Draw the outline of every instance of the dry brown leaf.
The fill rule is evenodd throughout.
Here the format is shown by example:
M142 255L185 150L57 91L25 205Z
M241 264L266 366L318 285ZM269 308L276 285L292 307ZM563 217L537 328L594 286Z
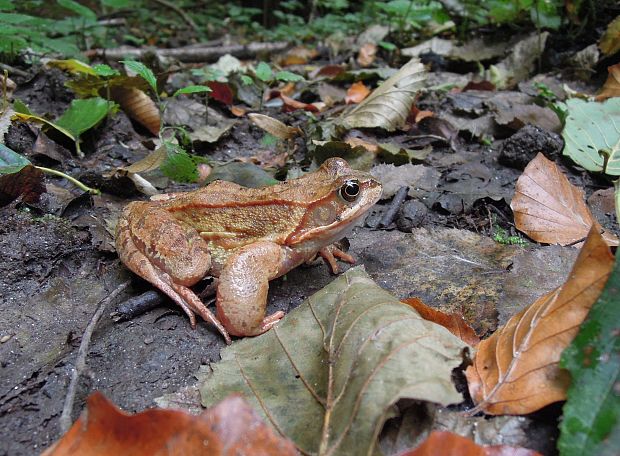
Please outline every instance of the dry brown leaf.
M297 65L304 65L309 61L318 57L319 53L316 49L312 48L308 48L304 46L297 46L286 52L286 53L280 61L280 65L284 66Z
M439 455L460 456L540 456L540 453L530 449L512 447L504 445L482 446L467 438L447 431L433 431L427 439L419 446L415 449L403 453L399 456L435 456Z
M614 54L620 50L620 14L613 21L609 23L606 30L601 38L599 43L599 47L604 55L607 56Z
M235 116L238 117L242 117L246 114L247 110L243 107L239 106L232 106L230 109L231 113Z
M311 112L317 112L320 110L315 105L301 102L294 99L288 96L283 93L278 94L282 100L284 104L282 110L285 112L290 112L295 111L300 109Z
M517 182L514 197L511 203L511 207L514 213L516 227L534 240L543 243L566 245L577 243L585 239L592 225L597 223L584 201L584 194L582 190L572 185L555 164L539 153L527 166ZM618 245L618 238L611 233L605 232L603 236L609 245Z
M603 101L609 98L614 97L620 97L620 63L608 67L608 77L596 98L597 101Z
M373 43L365 43L360 49L357 59L358 64L362 67L368 67L373 64L376 57L377 49L377 45Z
M353 137L347 137L344 142L348 144L353 148L360 146L373 153L378 154L380 150L378 145L376 143L372 143L359 138Z
M27 165L17 172L0 176L0 208L15 200L16 198L21 197L22 201L29 203L34 203L38 201L41 194L46 191L43 175L41 170L31 165Z
M139 89L135 88L113 87L111 90L111 98L120 105L123 110L128 116L142 125L155 136L159 135L160 123L160 112L155 103L146 93Z
M260 419L241 396L231 396L196 417L180 410L153 409L133 415L126 414L118 409L100 393L96 392L87 401L88 408L61 439L44 452L43 456L87 455L91 456L148 455L166 455L175 454L196 455L201 454L224 455L262 455L266 454L297 455L293 444L278 435Z
M355 104L359 103L365 99L371 92L369 88L365 86L363 82L360 81L353 83L347 91L345 99L346 104Z
M167 156L167 147L163 145L150 152L147 156L132 164L122 169L130 173L142 173L150 171L156 169L166 160Z
M310 75L312 78L320 77L319 76L327 78L334 78L338 76L346 71L346 67L339 65L332 64L328 65L322 67L315 72Z
M474 410L481 410L489 414L525 414L533 412L551 403L565 399L570 380L569 373L559 368L560 355L577 333L580 325L599 296L613 267L614 258L597 229L593 228L580 252L567 281L560 287L542 297L513 317L490 337L480 343L472 365L466 371L469 391L476 406Z
M280 139L285 140L290 139L302 133L302 131L298 128L288 126L276 119L262 114L252 113L247 115L252 123L274 136Z
M401 300L402 302L414 308L422 318L433 322L443 326L456 336L469 345L475 347L480 341L474 330L469 326L462 316L456 313L447 314L428 306L416 297Z

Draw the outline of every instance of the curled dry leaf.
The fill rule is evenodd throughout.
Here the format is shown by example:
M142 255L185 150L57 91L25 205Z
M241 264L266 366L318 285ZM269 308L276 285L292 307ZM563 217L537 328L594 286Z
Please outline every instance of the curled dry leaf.
M304 103L296 100L288 96L283 93L280 93L280 97L283 102L283 112L291 112L300 109L311 112L318 112L319 108L313 104Z
M62 438L44 452L43 456L87 455L92 456L145 455L196 454L229 455L262 455L266 454L293 455L297 454L292 444L278 435L260 419L243 398L236 396L231 396L198 416L191 415L183 411L162 409L153 409L133 415L129 415L119 410L100 393L96 392L88 398L87 409Z
M412 59L395 74L385 81L376 89L361 103L350 112L341 118L342 124L347 128L382 128L388 131L393 131L405 123L413 102L426 77L426 71L423 64L417 59Z
M480 341L474 330L467 323L462 316L456 313L447 314L443 312L430 307L417 298L408 298L401 301L414 308L420 315L423 318L438 324L446 328L453 334L469 345L475 347Z
M614 97L620 97L620 63L608 67L608 77L596 98L597 101L602 101Z
M370 89L364 85L363 81L359 81L352 84L347 91L345 99L346 104L357 104L362 102L370 93Z
M470 439L447 431L433 431L430 435L421 445L414 449L403 453L399 456L434 456L438 455L461 456L540 456L540 453L530 449L512 447L505 445L481 446Z
M592 228L567 280L562 286L542 297L513 317L490 337L480 343L472 365L466 371L469 391L476 406L474 410L481 410L489 414L528 414L551 403L565 399L570 380L568 372L560 369L558 364L562 352L577 334L580 325L599 296L613 267L614 258L597 229Z
M552 244L568 245L576 243L585 239L592 225L598 225L584 201L584 194L582 190L572 185L560 170L555 163L545 158L540 152L527 166L517 182L514 197L511 203L511 207L514 213L516 227L535 241ZM618 238L611 233L605 232L603 236L609 245L618 245Z
M360 66L365 68L371 66L374 61L376 57L377 49L377 45L373 43L367 43L362 45L358 54L357 61Z
M154 101L142 90L136 88L114 87L111 90L111 96L114 101L118 103L126 114L131 118L142 125L155 136L159 135L160 123L160 113Z
M268 133L282 140L287 140L301 134L303 132L298 128L288 126L278 120L263 114L252 113L247 115L251 122Z

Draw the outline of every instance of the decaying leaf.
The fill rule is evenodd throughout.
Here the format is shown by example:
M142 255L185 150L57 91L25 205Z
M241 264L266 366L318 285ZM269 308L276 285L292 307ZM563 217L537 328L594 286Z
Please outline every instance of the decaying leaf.
M357 104L362 102L370 93L370 89L367 88L361 80L352 84L347 91L345 98L345 102L348 104Z
M514 197L511 203L511 207L514 213L516 227L534 240L543 243L566 245L578 242L586 237L592 225L598 225L584 201L584 194L582 190L572 185L560 170L555 163L545 158L540 152L527 166L517 182ZM609 245L618 245L618 239L611 233L605 232L604 237Z
M461 314L453 313L447 314L428 306L417 298L408 298L401 301L414 308L420 315L423 318L438 324L448 329L453 334L469 345L475 347L480 341L474 330L466 323Z
M602 101L614 97L620 97L620 63L608 67L608 76L603 86L598 94L596 98L597 101Z
M569 113L562 133L565 143L563 154L568 156L581 166L590 171L603 172L611 176L620 176L620 97L615 97L602 102L588 102L575 98L569 99L566 103Z
M399 456L434 456L439 455L462 456L540 456L540 453L530 449L512 447L505 445L482 446L477 444L472 440L454 433L446 431L433 431L427 439L419 446L413 450L404 452Z
M599 47L604 55L607 56L614 54L620 50L620 14L613 21L609 23L605 32L601 38L599 43Z
M479 344L473 363L466 371L469 390L477 409L490 414L528 414L551 403L565 399L570 378L567 372L559 368L560 355L577 333L579 326L600 294L612 269L614 259L607 245L594 227L590 232L567 280L562 286L543 296L513 317L490 337Z
M156 149L140 160L122 169L130 173L142 173L150 171L156 169L163 163L167 156L167 150L165 146L161 145Z
M395 74L385 81L376 89L361 103L341 118L342 124L348 128L382 128L388 131L393 131L405 123L416 95L426 77L426 71L422 63L417 59L412 59Z
M377 49L377 45L373 43L366 43L361 46L357 59L358 64L362 67L367 67L371 66L374 61L376 57Z
M389 412L389 407L402 397L445 404L462 401L450 379L452 369L462 362L461 352L466 345L442 327L422 319L416 312L376 285L361 268L352 268L290 313L270 331L255 338L241 340L222 350L222 361L211 365L212 371L200 388L203 404L210 404L234 391L241 392L281 434L288 436L302 452L323 455L359 455L372 454L376 439Z
M278 120L266 115L256 113L247 114L251 122L268 133L280 139L285 140L290 139L302 133L300 129L295 127L290 127L286 125Z
M296 455L294 446L287 440L277 435L260 419L243 398L236 396L229 397L217 405L197 416L175 410L153 409L132 415L122 412L111 403L101 393L97 392L90 396L87 402L87 409L62 438L44 452L42 456L64 456L74 455L107 456L130 455L141 456L180 454L191 455L205 454L220 455L263 455L267 454Z
M160 112L155 103L144 91L136 88L114 87L111 90L112 99L117 102L128 116L145 127L150 132L156 136L159 134L160 126Z
M561 431L558 443L558 448L563 456L600 455L616 455L620 446L620 396L617 390L620 377L620 339L618 335L618 323L620 319L619 291L620 287L620 255L616 255L616 260L614 269L601 295L590 311L587 319L581 326L577 335L570 346L562 353L561 366L571 373L571 386L567 394L567 401L563 409L563 417L560 427Z

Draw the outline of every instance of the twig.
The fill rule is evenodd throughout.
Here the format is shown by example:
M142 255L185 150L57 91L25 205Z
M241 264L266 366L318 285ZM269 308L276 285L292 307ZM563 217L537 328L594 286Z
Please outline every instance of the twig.
M173 10L175 12L196 32L199 32L199 29L195 23L188 14L184 12L181 8L176 5L165 0L154 0L154 2Z
M409 187L403 185L398 191L392 201L390 205L379 223L378 228L385 228L389 226L393 221L397 214L400 207L405 200L408 193Z
M155 53L159 58L169 57L185 63L196 63L208 61L214 61L223 55L230 54L239 58L248 58L260 53L266 53L279 52L285 50L288 46L288 42L259 42L246 45L212 46L206 46L202 47L196 46L177 48L163 49L124 47L109 49L93 49L84 53L88 58L99 57L106 58L110 60L119 60L126 57L136 59L142 59L147 53Z
M121 303L111 315L112 319L116 322L118 322L130 320L146 312L151 309L161 305L165 300L164 295L157 291L151 290L136 296L132 297Z
M30 76L29 73L23 71L6 64L2 63L0 63L0 69L5 70L9 72L22 77L27 78Z
M71 426L71 415L73 408L77 387L79 377L86 366L86 359L88 352L90 341L95 328L102 315L107 304L118 296L131 282L127 281L118 286L116 289L100 302L95 312L86 328L82 337L75 364L75 367L72 371L70 381L59 422L60 429L63 434L67 432Z

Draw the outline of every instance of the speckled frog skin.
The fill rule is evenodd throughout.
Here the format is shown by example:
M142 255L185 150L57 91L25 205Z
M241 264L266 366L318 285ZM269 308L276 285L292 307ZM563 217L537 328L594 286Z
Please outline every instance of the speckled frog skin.
M351 169L344 159L331 158L314 172L276 185L257 189L243 187L230 182L218 181L193 192L170 194L156 201L129 203L122 212L116 231L116 247L121 260L131 270L157 287L182 307L195 328L195 313L214 324L229 344L229 335L250 336L262 334L285 315L280 311L265 317L268 281L278 277L319 254L337 271L335 256L353 263L352 257L332 246L381 196L381 184L369 174ZM190 287L207 275L217 277L216 315L212 314Z

